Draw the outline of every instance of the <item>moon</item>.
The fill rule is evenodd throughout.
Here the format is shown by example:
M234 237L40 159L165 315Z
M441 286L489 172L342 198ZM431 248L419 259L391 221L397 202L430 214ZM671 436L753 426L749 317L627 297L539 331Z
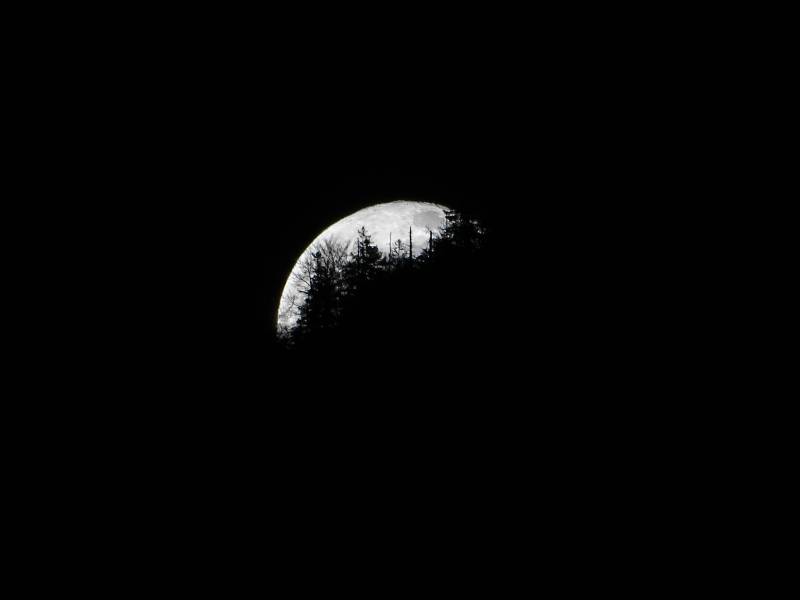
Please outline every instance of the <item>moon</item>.
M355 239L357 230L364 226L384 256L388 255L390 236L392 241L400 239L407 243L410 229L414 243L414 255L418 256L427 245L430 231L438 231L445 222L445 211L449 210L446 206L426 202L397 200L399 201L377 204L358 211L332 224L316 237L297 260L285 285L282 293L277 316L278 331L286 331L293 328L298 318L298 308L303 300L302 295L298 293L294 275L303 259L311 253L313 246L324 239L331 238L340 243L350 243Z

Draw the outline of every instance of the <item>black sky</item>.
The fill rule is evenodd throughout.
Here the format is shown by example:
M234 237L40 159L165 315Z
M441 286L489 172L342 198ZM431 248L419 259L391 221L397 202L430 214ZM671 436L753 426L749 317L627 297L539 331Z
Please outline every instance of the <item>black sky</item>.
M407 526L406 558L436 544L438 533L477 557L501 547L520 559L516 546L550 527L561 544L592 537L591 563L619 536L617 513L649 512L649 499L665 497L669 460L684 443L683 425L698 423L692 387L679 376L705 365L704 346L685 334L686 315L697 315L697 288L673 258L685 251L685 224L695 224L699 206L714 190L692 186L687 174L708 164L680 112L693 113L699 93L671 84L659 61L574 7L562 22L524 15L462 23L459 8L435 24L428 13L401 24L399 8L364 29L387 50L307 13L289 21L273 14L251 19L238 13L225 25L214 10L208 26L193 26L185 12L166 26L166 47L155 44L148 27L166 22L156 13L114 52L93 40L43 95L42 114L58 109L68 131L53 146L57 159L72 158L65 176L42 172L57 188L52 197L102 238L88 241L90 293L69 280L47 290L47 300L75 296L91 316L66 315L75 332L62 338L57 358L78 356L67 377L39 368L35 376L55 382L53 402L65 442L49 453L48 463L83 442L87 457L65 464L65 482L43 496L47 500L74 497L90 511L111 505L103 533L127 541L111 524L132 523L150 556L169 532L192 545L246 554L246 566L267 547L292 560L325 537L324 563L352 541L367 549L396 544L393 529ZM297 256L325 226L367 205L397 199L432 201L474 213L494 232L494 252L471 281L479 293L453 305L448 337L407 340L398 347L380 337L338 356L297 361L271 344L270 334L281 289ZM695 506L694 488L672 505L630 520L637 535L649 538L648 523L669 523L676 506ZM656 53L672 55L683 40L671 30ZM211 523L248 539L215 543ZM97 462L87 477L99 492L87 494L74 473ZM660 17L628 27L646 37ZM508 539L482 543L481 531L507 532ZM102 333L97 340L83 332L90 319ZM47 53L51 64L77 39ZM698 74L703 81L719 60L717 54ZM703 479L716 468L717 457L703 466ZM301 557L297 582L311 573ZM117 25L98 28L117 38ZM353 538L359 527L372 537ZM117 510L116 497L132 503Z
M416 77L379 77L345 76L319 65L326 78L299 69L257 78L254 62L230 63L176 82L167 78L159 103L133 102L129 120L116 119L109 135L126 143L124 155L109 154L99 179L105 198L112 198L122 218L104 226L109 236L132 233L131 263L144 284L127 286L124 296L131 304L112 319L131 343L133 357L157 364L180 381L201 391L209 377L217 380L219 391L242 380L263 381L259 394L279 384L267 377L276 356L269 342L280 293L294 261L313 238L329 224L367 205L399 199L431 201L474 213L492 229L499 246L494 276L475 285L498 290L497 305L489 304L479 318L493 318L492 347L483 349L487 362L503 366L544 364L541 373L592 372L571 381L580 385L621 370L671 314L648 308L673 293L659 278L664 247L652 247L687 197L676 200L670 173L679 171L681 158L664 145L656 155L651 142L664 137L656 116L641 102L637 108L601 92L613 82L579 79L565 85L566 71L536 70L529 73L504 62L489 80L478 76L492 69L422 69ZM486 374L496 385L510 378Z
M270 332L279 296L293 263L311 240L329 224L367 205L399 199L431 201L475 213L494 229L508 251L508 260L498 264L498 280L513 290L520 284L526 292L509 310L526 319L534 312L527 290L533 285L537 299L562 313L572 304L590 312L610 307L609 287L622 282L617 275L633 265L635 240L643 233L643 219L664 201L660 180L645 182L648 164L621 145L612 131L587 130L579 117L567 122L570 110L540 115L514 113L513 121L500 112L479 114L455 104L451 112L409 113L394 103L362 113L306 114L303 109L288 113L292 118L251 122L233 117L228 128L210 129L149 153L140 168L145 174L132 186L137 198L147 197L138 210L146 212L169 250L156 272L175 293L176 306L157 320L175 327L215 355L221 346L233 353L264 340Z

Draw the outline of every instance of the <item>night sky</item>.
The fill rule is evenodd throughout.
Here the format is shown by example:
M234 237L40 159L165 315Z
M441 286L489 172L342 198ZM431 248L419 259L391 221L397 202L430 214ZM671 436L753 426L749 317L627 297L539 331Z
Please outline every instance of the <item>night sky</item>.
M468 102L457 90L412 100L390 89L372 90L379 101L353 104L343 96L315 96L311 90L272 97L263 85L254 95L237 88L216 107L182 105L144 127L138 120L128 136L138 141L124 165L105 174L108 190L119 189L126 222L107 227L113 237L116 226L136 234L132 257L145 286L130 286L131 308L117 318L136 340L133 357L145 357L178 381L204 395L211 390L285 396L298 366L272 345L274 317L284 283L296 259L314 237L334 221L372 204L400 199L430 201L474 214L492 231L496 242L490 278L473 282L482 294L498 291L476 312L467 302L454 306L459 318L473 318L482 335L463 345L439 340L438 360L447 365L464 359L471 376L481 378L463 389L483 389L495 396L520 374L537 372L551 387L600 385L647 359L639 350L674 318L669 311L651 309L655 302L663 304L675 290L661 284L662 256L673 248L653 244L688 195L676 201L667 163L643 151L640 141L651 125L621 129L613 118L598 118L599 103L588 113L581 109L580 95L553 91L528 104L515 94L481 103ZM379 342L382 356L388 355L387 343Z
M641 225L629 226L645 210L650 211L654 201L634 197L641 172L612 183L614 176L629 170L633 163L581 160L586 150L575 146L570 137L550 129L546 135L515 140L505 132L494 136L452 122L424 136L418 127L405 131L403 125L367 132L343 127L309 138L305 130L281 130L281 136L257 142L244 135L213 137L170 165L169 186L160 188L149 201L163 219L171 258L156 271L176 293L174 313L158 315L160 320L198 344L208 355L254 359L270 335L279 297L291 267L310 241L331 223L370 204L400 199L429 201L471 212L491 227L509 254L497 264L497 280L519 291L511 306L489 308L525 322L535 315L548 315L538 327L555 337L555 324L567 331L589 317L592 327L607 327L607 323L592 316L607 309L622 310L629 301L615 286L637 255L625 251L642 234ZM155 187L166 180L157 177Z
M167 29L170 48L158 48L143 27L115 55L105 43L87 43L86 59L62 58L80 35L47 53L47 63L66 59L61 80L33 68L31 77L48 83L36 121L55 112L68 131L30 139L67 167L40 175L57 189L49 197L93 234L85 239L65 222L66 246L85 245L87 258L66 266L67 277L47 287L46 301L74 298L92 315L65 314L74 334L60 336L55 354L78 358L65 375L38 368L35 377L54 383L55 392L27 403L65 437L44 459L49 466L82 444L86 456L64 462L64 477L43 494L42 516L70 497L101 522L104 540L143 540L134 561L166 552L159 564L169 571L184 554L164 536L172 536L209 558L213 574L220 552L237 565L223 585L227 593L243 569L258 574L259 586L286 562L295 563L294 585L320 575L304 554L313 550L329 565L352 544L402 571L384 577L384 588L406 578L410 557L438 570L452 546L477 558L477 569L465 561L457 578L469 583L491 553L507 568L538 563L516 547L528 542L565 565L566 577L597 583L564 550L613 559L623 579L640 570L608 549L616 539L650 563L642 541L669 538L651 529L680 522L676 507L695 512L699 488L674 486L695 466L699 482L713 475L726 448L715 444L713 460L696 461L687 440L704 426L701 395L714 396L716 381L700 386L689 379L709 363L706 324L718 308L702 301L702 282L717 269L717 256L693 271L689 232L701 232L704 201L720 196L713 183L694 185L714 153L694 137L706 127L685 117L713 120L714 106L702 104L698 90L671 81L687 73L681 66L665 74L660 63L585 12L575 10L562 22L504 14L492 25L481 8L473 26L451 10L435 25L427 13L414 18L426 33L400 24L405 7L393 7L385 20L366 27L373 40L362 40L306 9L298 19L237 14L223 33L215 9L210 27L194 27L185 11ZM437 306L444 327L387 339L382 331L404 331L409 320L386 318L366 340L349 340L338 353L296 355L276 345L272 333L281 290L297 257L326 226L368 205L402 199L438 203L476 216L491 233L492 249L449 290L413 289L421 306ZM57 518L81 528L65 541L86 540L82 514L56 510ZM677 29L658 42L664 55L675 55ZM89 264L89 294L71 275ZM646 38L661 17L630 27ZM702 82L713 69L691 56ZM382 554L384 545L401 549L403 561ZM634 535L630 542L619 535L627 518ZM49 481L47 471L30 468L30 478ZM24 453L38 444L33 436L17 447ZM29 203L43 214L49 210L37 196ZM312 20L332 38L317 40ZM719 429L719 410L705 432ZM161 14L147 15L148 24L163 23ZM183 580L206 581L193 569ZM84 334L90 320L102 335ZM581 18L594 39L575 28ZM673 461L683 451L690 469ZM117 25L98 28L117 38ZM74 340L92 347L85 356ZM136 535L117 530L125 522Z

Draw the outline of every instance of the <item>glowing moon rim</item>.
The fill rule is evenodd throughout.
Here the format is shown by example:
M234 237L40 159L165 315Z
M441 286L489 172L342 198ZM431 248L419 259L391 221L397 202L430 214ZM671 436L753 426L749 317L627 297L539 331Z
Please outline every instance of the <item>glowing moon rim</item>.
M437 232L445 222L445 212L449 207L429 202L398 200L370 206L355 212L335 222L320 233L308 246L296 261L284 286L281 296L276 321L278 332L285 332L291 330L297 321L297 309L302 303L302 298L297 289L294 276L303 260L312 250L317 243L330 237L341 243L347 243L355 239L357 230L363 225L385 257L388 253L390 234L392 242L399 239L407 242L410 226L413 239L419 240L419 244L414 243L414 256L419 255L426 246L430 231Z

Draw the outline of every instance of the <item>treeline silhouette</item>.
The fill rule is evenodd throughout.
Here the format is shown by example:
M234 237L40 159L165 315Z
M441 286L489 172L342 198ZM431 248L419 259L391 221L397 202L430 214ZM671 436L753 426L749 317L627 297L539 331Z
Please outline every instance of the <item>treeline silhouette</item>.
M487 305L493 290L488 289L488 258L491 251L491 234L477 219L467 214L448 210L443 226L423 240L412 238L395 240L388 255L381 252L366 229L361 226L351 248L330 238L319 243L301 263L295 274L299 297L293 299L295 323L279 330L279 339L291 356L334 361L357 359L364 365L382 363L404 363L410 366L432 361L438 353L463 352L485 340Z

